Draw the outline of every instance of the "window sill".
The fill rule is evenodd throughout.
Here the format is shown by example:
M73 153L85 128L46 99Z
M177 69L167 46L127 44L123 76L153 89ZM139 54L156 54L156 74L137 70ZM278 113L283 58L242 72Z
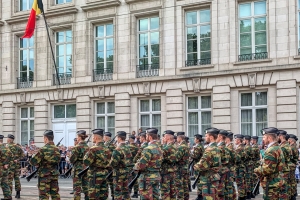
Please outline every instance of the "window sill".
M294 56L295 61L296 60L299 60L300 59L300 55L296 55L298 56Z
M198 65L200 66L196 66L184 67L180 68L180 71L184 71L195 70L199 70L203 69L214 68L214 65Z
M87 5L81 7L83 11L88 11L101 8L108 7L115 7L120 5L122 3L118 0L104 0L97 2L98 1L88 2Z
M260 60L252 60L246 61L236 62L232 64L234 65L241 65L250 64L263 63L272 62L272 59L262 59Z
M11 25L12 24L23 22L27 22L29 17L29 11L19 11L21 12L14 15L9 19L5 20L7 23ZM36 16L36 19L40 18L38 17L40 16Z
M64 4L60 4L52 6L45 12L46 17L52 17L59 16L63 15L74 14L78 12L78 10L75 6L75 5L71 3L68 3Z

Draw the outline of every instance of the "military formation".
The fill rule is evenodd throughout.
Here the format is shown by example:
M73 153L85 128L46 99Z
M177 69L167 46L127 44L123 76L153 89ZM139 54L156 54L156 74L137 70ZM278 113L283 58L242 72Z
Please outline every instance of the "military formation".
M72 150L70 157L72 165L74 199L81 199L82 192L86 200L103 200L108 199L109 191L113 200L127 200L133 198L139 198L143 200L176 200L186 200L190 199L189 193L192 189L197 187L197 200L242 200L254 198L259 192L259 186L263 187L263 199L268 200L295 200L297 195L297 185L295 177L295 171L299 157L296 145L297 137L284 131L273 127L262 129L263 143L267 147L262 159L258 143L258 137L238 134L214 128L205 129L205 135L198 134L194 136L194 145L192 149L189 147L188 140L184 132L175 132L166 129L161 140L157 129L151 128L139 133L139 145L134 136L127 137L126 131L119 131L113 139L112 134L101 129L95 129L90 136L94 145L89 147L88 143L90 138L86 141L88 134L83 130L77 131L76 145ZM47 129L44 134L44 146L30 159L30 164L37 167L39 196L40 199L60 199L58 181L58 164L60 160L59 148L53 143L54 137L53 131ZM23 153L14 142L14 135L8 135L7 146L2 145L4 136L0 136L1 185L5 199L12 199L12 181L15 181L16 198L20 198L21 185L18 178L19 160ZM192 170L196 179L191 185L190 176Z

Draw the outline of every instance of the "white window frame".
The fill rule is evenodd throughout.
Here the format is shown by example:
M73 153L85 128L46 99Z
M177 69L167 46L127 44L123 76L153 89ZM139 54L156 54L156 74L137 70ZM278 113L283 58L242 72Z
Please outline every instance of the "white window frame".
M160 103L162 103L161 99L159 98L153 98L149 99L139 99L139 127L143 127L141 125L141 116L144 115L149 115L149 119L150 119L149 123L149 127L147 128L151 128L153 127L153 123L152 116L153 115L157 114L156 115L160 114L161 116L161 108L160 111L153 111L152 101L155 100L160 100ZM146 101L144 100L149 100L149 111L147 112L142 112L141 109L141 101ZM160 128L161 130L161 125ZM162 105L161 106L162 108Z
M94 50L95 54L94 69L97 69L97 50L96 45L97 47L97 41L100 40L104 40L104 70L107 69L107 39L113 39L113 44L114 46L113 51L113 55L115 58L114 52L115 54L115 50L114 35L114 24L112 23L109 23L105 24L101 24L96 26L95 27L95 35L94 39L95 43ZM99 26L104 26L104 37L98 37L96 36L97 28ZM106 33L107 25L113 25L113 34L111 36L107 36ZM113 65L113 69L114 67L114 60L112 61Z
M30 77L30 71L32 70L28 70L30 69L30 50L33 50L33 58L34 64L33 62L33 67L35 67L35 57L34 52L35 54L34 50L34 37L30 38L26 38L22 39L23 38L18 38L19 40L19 53L18 51L19 55L19 77L21 77L21 71L22 73L21 66L21 51L26 51L27 53L27 76L25 77ZM21 40L26 40L26 44L27 43L25 48L21 48ZM31 47L30 47L29 43L30 44L29 40L32 39L33 39L33 46ZM34 70L31 72L33 72L34 75ZM34 78L33 76L32 78Z
M108 117L115 117L115 112L113 113L108 113L108 103L114 103L115 106L115 102L113 101L106 101L108 102L96 102L95 108L96 106L95 113L95 128L104 128L105 132L108 132ZM103 114L99 114L97 113L98 105L100 103L104 103L105 105L105 113ZM98 117L104 117L105 119L105 127L97 127L97 121ZM112 133L113 136L116 133ZM115 127L114 128L115 130Z
M63 30L55 32L55 61L57 65L58 73L60 73L58 69L62 67L59 67L59 61L56 59L58 58L57 53L57 46L63 45L64 47L64 72L62 73L67 74L71 74L73 73L73 31L70 29L66 30ZM66 58L67 56L71 56L72 66L71 65L72 71L72 72L67 72L68 66L67 67L67 62ZM64 42L57 42L57 33L61 33L59 32L64 32ZM71 31L72 35L72 41L68 42L66 37L67 35L66 33L67 31ZM70 44L72 45L72 48L71 55L67 54L67 45ZM59 57L61 57L60 55Z
M52 105L52 119L55 120L62 121L60 120L71 119L76 119L77 113L77 104L75 103L70 103L66 104L56 104ZM55 118L54 107L57 106L64 106L65 108L65 117L63 118ZM67 105L75 105L76 108L75 113L76 111L76 116L72 118L67 118Z
M268 53L269 52L268 47L268 20L267 5L267 0L257 0L259 1L255 1L243 2L238 4L238 29L239 31L238 36L239 42L238 40L239 48L239 55L244 55L242 54L241 53L241 48L240 37L241 33L240 26L240 20L250 19L251 21L251 42L252 49L251 47L252 53L252 54L256 53L255 50L255 18L260 18L265 17L266 19L266 53ZM266 2L266 14L260 15L254 15L254 3L256 3L257 2ZM240 11L239 9L239 5L246 4L248 4L251 3L251 16L245 17L240 17L239 15Z
M252 136L257 136L261 137L256 131L256 110L258 109L262 109L266 108L268 114L268 102L269 98L268 95L268 91L264 90L262 91L248 91L240 92L239 95L239 115L240 113L239 120L240 132L242 135L242 113L241 115L242 110L252 110ZM257 92L266 92L267 94L267 105L255 105L255 96ZM251 93L252 95L252 106L241 106L242 104L242 100L241 95L244 94L248 94ZM269 124L269 119L267 114L267 124Z
M72 0L69 2L66 1L68 0L63 0L63 3L57 3L57 0L54 0L54 5L59 5L69 3L73 2L72 1Z
M22 121L27 121L28 125L27 129L28 139L27 143L29 146L29 140L31 139L30 136L30 121L33 121L33 124L35 119L34 115L32 118L30 114L30 110L32 107L34 112L34 107L32 106L28 107L20 107L20 145L22 142ZM27 110L27 118L22 118L21 111L22 109L26 108Z
M22 0L18 0L19 6L18 12L19 11L27 11L32 9L33 2L33 1L35 0ZM21 9L21 4L23 1L26 1L27 6L26 4L27 8L22 10ZM31 1L32 1L32 3L30 2Z

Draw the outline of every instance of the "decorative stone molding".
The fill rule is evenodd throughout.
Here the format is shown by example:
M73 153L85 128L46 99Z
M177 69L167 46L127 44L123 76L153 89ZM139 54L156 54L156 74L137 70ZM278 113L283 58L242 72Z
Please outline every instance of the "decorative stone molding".
M0 21L0 26L3 26L5 23L2 21Z
M83 11L88 11L97 9L101 8L114 7L118 6L122 3L118 0L109 0L93 1L89 0L87 3L87 5L81 7Z
M255 88L256 84L256 73L250 73L252 74L248 74L248 81L250 88Z
M128 4L137 2L146 1L144 0L126 0L124 1Z
M29 17L29 13L25 13L25 14L14 16L9 19L5 20L9 25L23 22L27 22ZM36 16L36 20L37 20L41 17L38 16Z
M200 92L201 82L200 83L200 78L194 78L193 81L193 86L194 92Z
M105 87L104 86L100 86L98 87L99 93L99 98L105 98Z
M74 14L78 12L78 9L74 6L62 7L54 6L52 7L45 12L46 19L48 17L54 17L58 16Z
M20 100L22 105L25 105L26 103L26 93L20 93Z
M58 101L63 101L63 89L58 89L57 91Z
M143 85L143 91L144 95L150 95L150 82L144 82Z

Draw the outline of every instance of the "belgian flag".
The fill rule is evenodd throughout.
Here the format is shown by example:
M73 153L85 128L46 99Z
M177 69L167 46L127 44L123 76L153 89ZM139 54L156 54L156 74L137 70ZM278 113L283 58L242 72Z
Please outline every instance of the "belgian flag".
M32 8L28 21L25 32L22 38L31 38L33 36L36 23L36 16L44 12L43 9L43 5L42 0L34 0L33 3Z

